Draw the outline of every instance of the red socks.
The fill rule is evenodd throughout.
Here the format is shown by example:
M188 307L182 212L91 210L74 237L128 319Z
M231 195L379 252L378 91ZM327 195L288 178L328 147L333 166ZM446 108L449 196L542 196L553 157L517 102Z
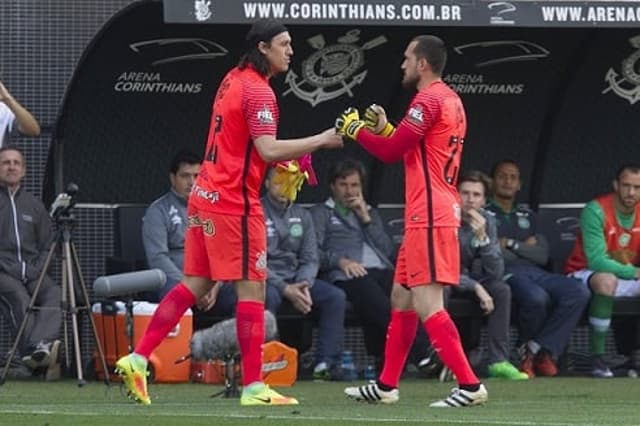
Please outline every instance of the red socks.
M473 371L463 350L458 330L448 314L445 310L441 310L424 320L424 326L430 338L432 344L444 364L449 367L457 378L459 385L477 385L479 380Z
M148 359L153 351L179 321L186 310L195 304L196 300L194 294L182 283L178 283L161 301L156 310L143 336L135 348L135 353L143 356Z
M383 384L392 387L397 387L409 352L415 338L418 324L416 311L402 311L392 310L391 315L391 320L388 327L385 348L385 353L384 366L379 378L379 381Z
M236 308L236 328L241 357L243 387L262 380L262 345L265 339L264 310L264 302L244 300L237 303Z

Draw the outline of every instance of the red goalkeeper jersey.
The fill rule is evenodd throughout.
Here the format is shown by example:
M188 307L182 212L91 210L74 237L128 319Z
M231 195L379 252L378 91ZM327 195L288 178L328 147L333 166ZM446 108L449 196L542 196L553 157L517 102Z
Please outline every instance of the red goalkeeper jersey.
M443 82L439 80L417 93L412 101L402 122L414 132L422 136L421 142L404 154L406 194L405 219L405 226L409 228L422 227L460 227L460 199L456 188L466 128L466 117L461 100L457 94Z
M259 197L261 187L268 164L260 156L253 143L257 137L267 135L276 137L279 112L275 95L266 78L250 66L242 70L234 68L225 76L215 96L205 155L199 175L192 190L189 202L200 210L236 215L262 215L262 209Z

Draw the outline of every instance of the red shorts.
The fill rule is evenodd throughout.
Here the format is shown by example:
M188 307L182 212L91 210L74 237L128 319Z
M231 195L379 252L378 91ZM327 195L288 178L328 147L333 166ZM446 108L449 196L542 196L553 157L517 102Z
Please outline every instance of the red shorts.
M458 285L460 278L460 253L457 227L437 227L435 228L410 228L405 230L404 239L399 251L394 278L394 282L411 287L432 283L436 283L452 285Z
M185 275L208 277L214 280L225 280L230 281L243 280L262 281L266 280L267 260L265 223L263 216L246 216L228 215L203 211L199 211L195 208L189 207L188 212L188 224L185 237L184 268Z

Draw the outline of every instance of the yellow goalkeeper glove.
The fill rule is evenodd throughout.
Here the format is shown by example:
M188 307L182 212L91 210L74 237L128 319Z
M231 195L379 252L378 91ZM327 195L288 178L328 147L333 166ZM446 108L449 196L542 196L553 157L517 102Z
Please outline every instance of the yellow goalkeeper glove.
M291 160L277 163L272 180L274 184L279 184L281 194L291 202L295 201L298 193L309 176L307 172L300 169L300 166L297 160Z
M365 127L374 133L380 135L387 137L391 136L395 130L395 128L392 124L388 122L384 108L376 104L372 104L365 110L364 119Z
M360 120L359 114L357 109L350 107L337 117L335 124L336 132L341 135L345 136L356 141L358 132L362 129L365 125L364 121Z

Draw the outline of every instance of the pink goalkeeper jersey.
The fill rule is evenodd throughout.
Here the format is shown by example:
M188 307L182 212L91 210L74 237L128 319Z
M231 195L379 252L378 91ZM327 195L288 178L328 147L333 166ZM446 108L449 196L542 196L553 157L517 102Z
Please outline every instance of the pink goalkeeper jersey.
M204 161L188 202L201 210L236 215L262 215L262 208L259 198L261 187L268 165L260 156L253 142L257 137L265 135L276 136L279 117L279 111L275 95L266 78L258 73L253 67L242 69L234 68L226 75L219 88L215 97Z
M419 144L404 154L406 192L405 227L460 227L460 199L456 188L467 124L464 108L458 95L442 81L438 80L416 94L401 122L423 138Z

